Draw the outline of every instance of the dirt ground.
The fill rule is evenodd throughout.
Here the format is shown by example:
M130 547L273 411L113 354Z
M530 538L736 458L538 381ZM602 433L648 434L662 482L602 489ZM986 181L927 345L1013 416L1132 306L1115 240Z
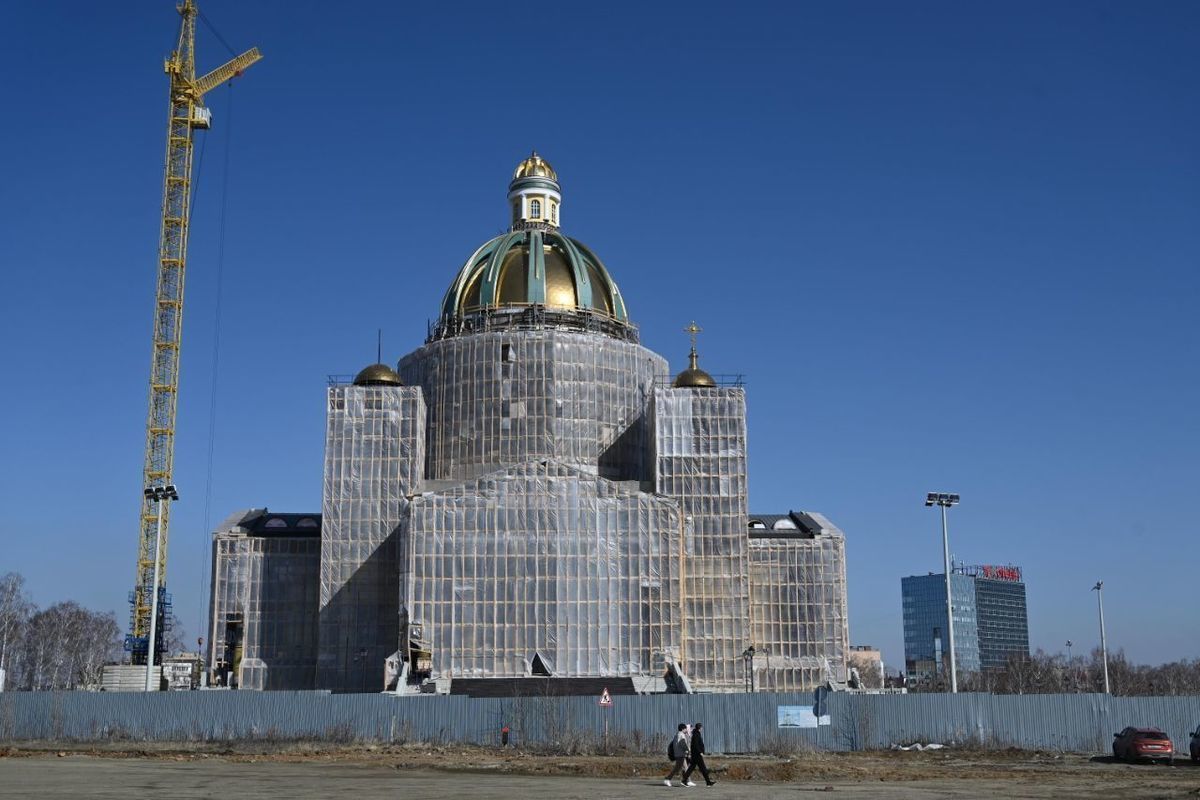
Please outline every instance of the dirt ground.
M62 797L127 799L144 791L172 798L325 798L352 794L352 800L411 796L493 798L532 800L543 798L626 798L661 796L666 790L661 781L670 764L649 756L556 756L495 749L451 747L339 747L304 745L109 744L102 746L30 743L0 748L0 798ZM947 749L923 752L801 753L788 756L711 757L717 786L689 788L672 789L714 798L809 797L818 792L842 798L1120 798L1200 798L1200 767L1181 756L1173 766L1124 764L1082 754Z

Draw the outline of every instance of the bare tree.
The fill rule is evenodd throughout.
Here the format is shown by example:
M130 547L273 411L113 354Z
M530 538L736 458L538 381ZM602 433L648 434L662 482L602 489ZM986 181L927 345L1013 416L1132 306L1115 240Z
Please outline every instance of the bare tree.
M13 671L13 651L18 649L22 631L33 609L33 605L24 589L25 579L20 573L10 572L0 576L0 690L5 689L5 674Z

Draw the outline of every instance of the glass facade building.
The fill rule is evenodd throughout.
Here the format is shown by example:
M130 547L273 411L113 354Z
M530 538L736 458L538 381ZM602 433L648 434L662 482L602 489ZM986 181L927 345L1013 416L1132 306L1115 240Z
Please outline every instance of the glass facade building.
M1029 655L1028 621L1025 584L1020 581L974 577L978 620L980 660L982 669L999 669L1004 667L1009 656L1014 654Z
M948 668L949 646L946 604L945 573L902 578L902 587L906 672L911 677L927 677ZM954 617L954 631L958 672L974 672L980 670L980 653L974 580L966 575L951 574L951 583Z
M1015 653L1029 655L1026 595L1019 569L1012 567L970 567L956 566L951 574L956 658L959 673L1002 668L1009 656ZM910 679L918 680L935 676L948 667L949 651L944 573L902 578L902 596L906 671Z

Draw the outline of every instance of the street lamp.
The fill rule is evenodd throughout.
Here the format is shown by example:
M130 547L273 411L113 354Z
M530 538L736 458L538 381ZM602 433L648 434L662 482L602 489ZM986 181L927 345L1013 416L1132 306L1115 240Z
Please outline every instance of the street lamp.
M147 666L145 680L145 691L152 691L152 677L154 664L160 575L160 553L165 505L170 501L180 499L174 484L149 487L144 489L144 497L157 503L157 526L154 553L154 564L150 628L147 651Z
M1103 581L1097 581L1092 590L1097 592L1102 656L1104 683L1104 693L1110 694L1109 678L1107 660L1105 629L1103 612L1102 593Z
M748 692L753 693L754 689L753 660L755 652L755 648L751 644L742 654L745 664L746 683Z
M950 506L957 505L960 501L960 495L955 493L928 492L925 502L925 507L939 506L941 510L943 539L948 633L950 664L951 692L957 694L957 671L953 620L952 612L951 569L948 542L947 517L947 510Z

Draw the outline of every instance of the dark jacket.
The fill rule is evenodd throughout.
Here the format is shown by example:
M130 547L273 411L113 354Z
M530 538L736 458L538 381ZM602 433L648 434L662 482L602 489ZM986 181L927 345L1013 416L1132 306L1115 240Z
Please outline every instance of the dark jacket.
M701 755L705 753L705 749L700 730L692 732L691 741L691 752L693 756Z

